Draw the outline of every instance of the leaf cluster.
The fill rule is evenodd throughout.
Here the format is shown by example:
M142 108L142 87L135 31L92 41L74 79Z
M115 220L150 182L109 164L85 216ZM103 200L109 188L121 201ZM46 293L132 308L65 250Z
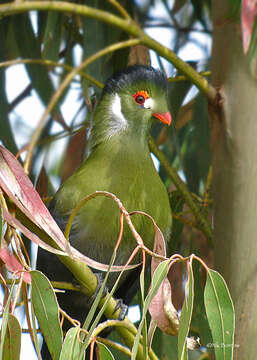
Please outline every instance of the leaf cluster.
M209 54L194 35L199 33L209 38L211 33L210 14L210 1L175 1L171 9L169 0L148 1L142 6L137 2L122 0L97 1L91 0L84 5L79 2L29 1L0 4L0 92L0 136L1 143L13 153L20 155L20 162L32 180L42 198L50 196L54 193L56 183L61 183L74 172L86 156L87 148L87 136L93 112L105 80L113 72L129 64L150 62L149 50L153 50L159 67L171 75L169 79L169 101L174 126L167 130L155 125L148 145L159 161L159 173L169 192L172 211L174 218L167 259L160 264L153 276L151 290L145 295L146 282L150 282L145 273L141 273L141 289L135 301L141 305L142 316L138 329L127 320L121 323L115 319L94 326L78 324L60 309L53 288L79 290L72 284L50 284L43 274L31 270L31 259L34 255L29 241L21 238L20 231L29 239L62 257L81 285L84 292L92 294L96 286L96 279L82 260L72 261L64 236L58 233L58 246L50 224L48 229L38 222L38 214L45 215L38 202L32 202L21 210L12 193L1 185L1 200L2 214L0 218L1 250L1 267L5 269L2 277L3 305L0 346L0 359L19 359L22 329L15 309L21 306L25 311L29 333L39 359L40 355L37 333L36 317L54 359L76 359L98 342L100 359L113 358L109 351L118 352L117 358L121 359L123 355L141 359L146 358L146 353L152 359L156 359L156 355L150 348L150 342L158 357L186 359L192 356L196 358L210 357L214 347L216 359L232 359L234 325L233 306L226 286L221 276L212 270L211 184L212 180L209 145L209 127L207 113L207 101L214 103L216 92L203 75L208 75ZM151 340L148 310L151 301L167 276L171 282L172 303L181 314L177 338L172 338L157 329ZM8 95L8 68L19 65L25 71L28 81L11 101ZM176 55L189 43L201 48L204 58L201 64L195 61L188 63ZM163 27L172 34L174 52L149 36L146 30ZM19 110L30 98L39 99L43 109L43 115L27 107L29 122L19 116ZM98 304L105 313L112 314L116 304L111 291L108 304L98 298L92 308L99 316ZM118 329L119 342L124 341L128 348L109 339L100 339L101 331L110 325ZM1 160L0 174L7 170L9 188L17 190L12 171L8 173L4 156ZM188 352L189 336L199 337L203 348ZM63 318L70 320L73 326L64 337L61 328ZM73 111L67 116L67 105L71 96L76 99L72 104ZM175 253L181 254L169 270L170 256ZM161 4L163 8L162 16L155 15L153 7ZM30 195L22 188L21 200ZM200 264L205 270L200 270L195 263ZM35 225L39 231L35 238ZM29 289L31 283L31 299Z

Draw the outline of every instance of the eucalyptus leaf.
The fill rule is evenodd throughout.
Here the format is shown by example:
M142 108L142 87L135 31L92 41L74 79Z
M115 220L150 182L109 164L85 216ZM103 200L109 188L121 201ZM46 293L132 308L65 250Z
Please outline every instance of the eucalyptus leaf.
M34 32L32 24L30 20L29 14L18 14L13 19L14 35L15 33L16 42L20 52L20 56L24 58L37 59L41 59L41 51L40 44L37 40L36 34ZM48 74L48 68L40 65L30 64L25 65L25 66L33 86L36 91L42 102L46 105L48 104L54 91L54 88L51 80Z
M21 327L19 322L17 318L13 315L9 313L8 315L7 328L5 337L4 342L4 353L3 360L19 360L20 358L21 344Z
M184 225L182 222L177 219L173 218L172 227L171 237L169 242L168 243L168 254L171 254L178 251L179 249L179 244L181 239L181 235ZM176 190L171 192L169 197L171 206L172 214L179 214L182 212L185 201L181 194L178 190Z
M6 71L2 68L0 68L0 95L1 93L0 100L0 141L2 141L5 146L9 148L12 153L17 153L18 150L15 141L11 128L10 121L8 113L8 101L6 91ZM7 57L7 37L9 26L9 18L5 19L2 19L0 23L0 62L7 60L6 55Z
M60 356L59 360L68 360L66 359L73 360L77 360L80 352L80 348L79 335L80 328L78 327L73 327L68 330L68 331L65 337Z
M99 351L99 360L114 360L114 357L110 350L109 350L107 346L100 342L97 342L97 344Z
M208 344L212 342L212 337L205 309L204 300L204 283L203 274L206 275L201 270L201 264L197 261L193 263L194 273L194 309L192 317L192 328L199 334L200 338L200 342L202 346L206 346Z
M154 272L153 276L152 281L151 289L147 295L145 300L143 304L142 314L142 318L138 327L137 335L136 335L134 343L132 350L132 360L135 359L137 354L139 343L140 338L144 324L145 318L152 299L156 293L162 282L167 275L168 267L170 262L171 261L167 260L160 263Z
M168 98L170 101L170 110L173 117L173 120L176 121L176 117L181 106L185 98L192 86L191 82L186 80L185 81L179 82L169 82L168 85ZM181 75L179 72L177 75Z
M3 359L5 338L8 330L8 325L9 313L10 305L13 294L15 287L15 281L13 281L8 297L4 307L2 315L2 319L0 333L0 359Z
M216 271L209 269L207 273L207 277L204 295L204 301L208 320L212 333L213 343L209 345L215 349L216 360L226 360L233 359L234 338L235 318L233 303L226 284L222 276Z
M193 112L193 116L192 120L189 125L187 135L185 142L186 149L185 154L183 158L184 168L185 173L190 190L196 193L199 193L200 187L201 182L206 180L209 168L210 160L210 135L208 115L207 107L207 103L205 98L200 92L195 100Z
M46 26L44 36L43 43L44 47L43 48L42 57L46 59L58 62L59 58L59 51L61 43L62 28L62 24L63 16L61 13L53 12L49 12L48 14Z
M178 338L178 360L187 360L188 358L187 341L187 337L189 332L191 321L193 308L194 298L194 278L192 265L191 261L188 265L189 270L188 274L188 278L187 282L185 286L185 298L184 303L182 309L180 320Z
M45 275L38 271L31 271L32 282L31 295L33 307L45 340L47 344L48 348L53 360L58 360L60 355L62 344L62 332L60 324L59 315L59 308L54 290L50 282Z

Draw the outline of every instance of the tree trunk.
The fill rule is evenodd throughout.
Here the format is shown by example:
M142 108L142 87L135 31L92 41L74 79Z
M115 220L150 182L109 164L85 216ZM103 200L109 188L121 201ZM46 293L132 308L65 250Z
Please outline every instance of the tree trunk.
M214 26L213 39L212 70L212 84L220 90L221 98L219 104L216 108L210 108L212 138L211 142L214 176L213 180L214 194L214 223L215 265L217 270L225 277L235 305L236 319L235 359L257 360L257 216L257 82L250 73L249 61L243 53L239 20L229 19L229 0L214 0L213 5L213 22Z

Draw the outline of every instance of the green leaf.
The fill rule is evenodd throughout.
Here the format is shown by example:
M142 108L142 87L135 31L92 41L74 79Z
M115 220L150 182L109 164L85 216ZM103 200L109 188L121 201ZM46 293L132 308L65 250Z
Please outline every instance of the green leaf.
M233 20L234 22L239 20L240 19L241 5L242 0L229 0L228 3L229 6L226 18L230 20L230 21Z
M8 298L5 304L4 309L2 316L2 320L0 332L0 359L3 359L4 347L4 340L6 336L6 334L8 330L9 309L13 292L15 287L15 281L14 281L11 288Z
M208 30L208 24L207 19L204 12L204 9L206 5L207 1L191 0L192 5L194 9L194 15L199 21L201 23L205 30Z
M177 337L168 335L163 332L158 328L156 328L156 331L153 339L152 346L151 346L156 355L157 355L158 359L170 359L174 360L177 359Z
M53 360L58 359L61 351L62 343L62 332L60 324L59 315L59 308L54 290L50 282L45 275L38 271L31 271L32 281L32 287L31 292L32 302L35 312L37 318L42 332Z
M59 360L67 360L65 359L73 360L78 359L80 350L79 334L80 328L78 327L74 327L69 329L65 337L60 356Z
M207 273L207 277L204 295L204 299L207 316L212 333L214 350L215 350L216 360L225 360L233 359L234 337L235 317L233 303L226 284L222 276L215 271L210 269Z
M34 341L34 345L36 352L38 356L38 358L40 358L39 355L41 351L40 348L38 338L38 334L37 332L38 328L38 324L36 320L35 312L33 306L31 306L31 310L32 328L32 334Z
M24 58L36 59L40 59L41 55L40 44L35 34L28 14L20 14L13 17L14 35L15 33L16 41L20 54L20 56ZM27 64L25 66L33 86L41 100L44 104L48 104L54 91L54 87L48 74L48 69L44 66L32 64Z
M93 54L101 48L110 44L110 42L107 37L108 33L108 25L95 19L85 18L84 17L82 26L83 30L83 46L84 52L83 54L85 59ZM111 70L106 62L106 57L102 57L102 58L96 61L89 65L87 71L94 77L100 81L101 81L103 76L107 78L111 74ZM88 6L92 6L98 8L104 9L106 7L98 0L88 0L87 3ZM83 86L89 82L87 80L83 80ZM112 29L114 33L118 30ZM94 39L94 41L91 40Z
M8 114L8 103L6 91L6 73L4 69L0 69L0 126L0 139L7 148L14 154L18 152L18 150L14 138L12 131ZM2 19L0 23L0 62L7 60L7 54L10 50L10 47L7 46L7 35L9 27L9 23L8 19Z
M142 314L142 318L138 327L138 329L137 334L135 338L134 343L132 350L132 355L131 360L136 359L136 355L138 350L139 342L144 323L147 312L151 301L157 292L162 282L167 275L168 267L170 262L171 261L167 260L160 263L154 272L152 280L152 285L150 290L146 297L146 298L143 305Z
M170 239L168 243L168 254L172 254L179 251L179 244L181 240L181 235L184 225L182 222L174 218L173 217L172 226L172 230ZM172 212L172 214L178 214L182 212L185 201L181 194L178 190L173 190L169 195L170 204Z
M210 162L210 136L207 103L205 98L200 92L195 100L193 112L193 117L188 127L188 131L186 139L186 150L184 158L185 173L190 190L196 193L199 193L199 186L202 180L205 181L208 173Z
M191 326L194 330L194 331L198 333L200 338L200 342L202 346L206 346L207 344L212 342L212 337L205 309L204 300L204 291L203 274L206 275L201 270L201 264L197 261L193 263L194 277L194 308L192 317ZM193 252L197 250L193 248Z
M97 342L98 347L99 351L99 359L102 360L114 360L114 357L111 352L106 345L103 344L99 342Z
M189 81L185 80L186 81L178 82L169 82L168 85L168 99L170 99L170 103L169 105L173 118L174 122L176 119L176 117L181 106L192 85L193 84ZM179 72L178 75L182 75Z
M43 50L42 55L43 58L58 62L59 58L59 51L61 42L62 28L62 22L63 16L61 13L53 12L49 12L48 14L45 32L43 42L44 46Z
M19 360L20 358L21 342L21 327L18 320L17 319L14 315L10 314L8 314L7 328L6 331L4 342L4 347L3 354L4 352L3 360Z
M192 264L190 261L189 266L188 280L185 287L185 298L184 303L182 309L180 320L178 338L178 359L181 360L187 360L188 358L187 343L187 338L190 327L192 315L194 298L194 281Z

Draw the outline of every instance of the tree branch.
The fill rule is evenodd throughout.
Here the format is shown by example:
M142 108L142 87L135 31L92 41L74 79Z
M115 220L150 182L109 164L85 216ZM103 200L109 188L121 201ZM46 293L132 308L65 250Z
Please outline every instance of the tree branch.
M213 246L212 235L212 230L211 225L208 219L204 215L194 200L187 186L181 179L175 170L171 166L168 160L163 153L159 150L152 137L149 137L149 141L148 141L150 149L159 160L161 164L165 169L168 175L177 188L181 193L187 204L193 213L200 228L210 242L211 246Z
M2 17L33 10L44 11L49 11L68 12L98 20L120 28L129 34L134 37L140 38L141 43L154 50L161 56L169 61L193 83L197 86L199 90L205 94L209 102L214 103L216 102L216 89L209 84L207 80L203 77L188 64L182 60L172 51L150 37L131 19L125 19L112 14L106 11L101 10L84 5L80 5L62 1L28 1L22 2L6 3L0 6L0 15Z

